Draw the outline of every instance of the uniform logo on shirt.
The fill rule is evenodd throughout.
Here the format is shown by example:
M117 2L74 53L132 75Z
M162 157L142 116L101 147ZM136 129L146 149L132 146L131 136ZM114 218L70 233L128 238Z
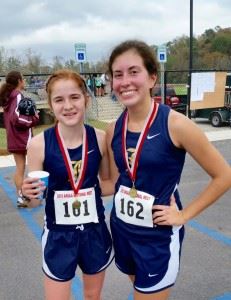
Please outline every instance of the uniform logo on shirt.
M89 154L95 151L94 150L93 148L91 151L90 149L87 153Z
M74 173L74 177L76 181L77 180L79 176L81 168L82 162L82 160L77 160L79 161L73 161L71 162Z
M135 148L129 148L127 149L128 161L129 165L131 168L134 158Z
M160 133L156 133L158 134L151 135L147 135L147 139L149 140L154 138L160 135Z

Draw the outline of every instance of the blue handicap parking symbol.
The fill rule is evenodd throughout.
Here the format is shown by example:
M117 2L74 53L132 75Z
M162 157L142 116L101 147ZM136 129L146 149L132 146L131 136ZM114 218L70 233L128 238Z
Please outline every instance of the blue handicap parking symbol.
M78 54L78 59L79 61L84 60L84 53L80 52Z
M160 54L160 60L163 61L165 60L165 54L161 53L163 54Z

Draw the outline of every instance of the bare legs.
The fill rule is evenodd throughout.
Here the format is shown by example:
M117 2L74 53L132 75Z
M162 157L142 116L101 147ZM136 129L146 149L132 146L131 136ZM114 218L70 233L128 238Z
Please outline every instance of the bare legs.
M53 280L46 276L45 277L44 281L45 293L45 300L70 300L71 294L71 280L66 282L61 282ZM92 275L89 275L83 274L83 278L84 298L86 300L100 300L101 298L101 292L104 280L105 275L105 271Z
M155 293L147 294L139 293L139 292L135 290L134 293L134 300L167 300L169 296L170 292L170 288L166 289L162 291Z
M100 87L96 87L96 97L100 97L101 95L101 88Z
M105 271L103 271L94 275L89 275L83 274L84 295L84 299L87 300L100 300L101 298L101 292L103 285L105 275Z
M135 290L134 291L134 300L167 300L169 297L170 292L170 288L166 289L156 293L147 294L141 293ZM135 277L134 275L129 275L130 280L134 283Z
M25 171L26 159L26 154L20 153L13 153L13 155L16 165L16 170L14 176L14 181L17 191L18 194L21 189L21 188L23 181Z
M46 276L45 277L44 281L45 293L45 300L70 300L71 286L71 281L63 282L56 281L51 279Z

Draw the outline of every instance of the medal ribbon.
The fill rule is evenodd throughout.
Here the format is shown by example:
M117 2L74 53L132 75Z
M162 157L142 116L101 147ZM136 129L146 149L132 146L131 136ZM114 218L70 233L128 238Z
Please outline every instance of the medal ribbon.
M59 147L63 157L68 174L69 179L71 184L71 186L74 192L74 196L76 196L77 195L80 188L84 179L88 158L87 151L88 153L88 142L85 128L83 125L83 136L82 157L82 162L80 171L79 176L75 182L74 172L72 166L70 157L66 146L65 145L64 141L57 124L55 128L55 131L58 142Z
M158 104L154 101L152 101L152 106L150 111L147 117L142 131L138 140L134 154L134 160L132 161L131 168L130 168L128 160L128 155L126 149L126 136L127 128L128 112L126 111L123 119L122 136L122 151L124 160L127 167L128 173L133 183L135 182L139 159L143 145L148 133L148 131L151 125L155 119L158 109Z

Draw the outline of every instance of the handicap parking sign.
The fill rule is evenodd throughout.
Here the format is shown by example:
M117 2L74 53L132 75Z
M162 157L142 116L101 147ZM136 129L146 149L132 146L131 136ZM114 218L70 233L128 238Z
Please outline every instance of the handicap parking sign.
M75 57L77 62L85 62L86 60L86 44L84 43L76 43L75 46Z
M166 63L167 61L167 50L165 45L162 45L158 47L157 52L157 58L160 63Z
M165 61L165 54L164 53L160 53L160 61Z
M85 60L85 56L83 52L78 52L78 61L84 61Z

